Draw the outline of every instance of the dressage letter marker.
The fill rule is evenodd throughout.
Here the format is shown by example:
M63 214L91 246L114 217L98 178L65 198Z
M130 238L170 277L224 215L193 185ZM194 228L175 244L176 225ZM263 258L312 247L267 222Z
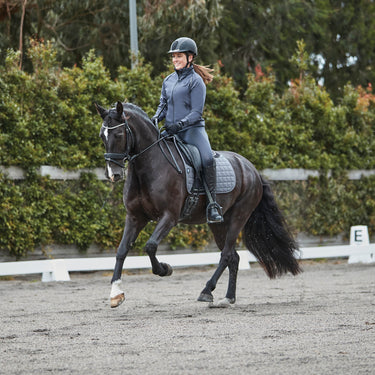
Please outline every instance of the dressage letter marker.
M363 248L363 254L350 255L348 263L356 263L360 262L365 263L370 263L374 261L374 254L368 251L367 249L370 245L369 240L368 227L363 225L353 226L352 225L350 235L350 246L357 246Z

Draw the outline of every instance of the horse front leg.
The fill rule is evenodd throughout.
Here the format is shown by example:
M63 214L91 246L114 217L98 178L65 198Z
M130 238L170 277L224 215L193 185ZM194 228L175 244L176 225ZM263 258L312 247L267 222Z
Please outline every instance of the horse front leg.
M121 278L123 267L124 262L127 255L132 246L136 239L139 233L144 227L147 223L147 220L139 219L128 214L126 218L125 227L123 233L122 239L118 248L116 256L116 261L114 271L111 282L111 287L110 300L111 308L118 307L125 299L125 294L121 287L122 282Z
M152 272L157 275L162 276L170 276L173 272L172 267L168 264L159 262L156 256L157 248L161 241L167 236L171 229L175 226L177 222L169 215L165 215L157 224L153 233L150 238L147 242L145 246L145 250L149 257L151 262L152 268Z

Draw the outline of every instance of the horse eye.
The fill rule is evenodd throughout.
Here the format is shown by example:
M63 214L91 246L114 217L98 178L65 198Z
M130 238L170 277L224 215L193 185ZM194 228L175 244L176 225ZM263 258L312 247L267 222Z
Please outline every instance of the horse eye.
M125 135L122 133L116 133L115 136L115 138L121 138Z

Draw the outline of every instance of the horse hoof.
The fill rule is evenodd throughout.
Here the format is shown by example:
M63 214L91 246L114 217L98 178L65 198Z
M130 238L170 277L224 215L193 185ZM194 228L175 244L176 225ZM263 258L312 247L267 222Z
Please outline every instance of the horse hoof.
M210 294L201 293L197 300L201 302L213 302L213 296L214 295Z
M170 276L172 275L173 271L173 269L169 264L165 263L160 263L161 267L162 267L164 272L161 274L160 275L161 277Z
M234 299L224 298L225 299L221 299L218 303L211 303L209 304L209 308L229 308L231 304L232 304L236 301Z
M118 295L113 298L110 299L110 304L111 308L114 308L119 306L125 299L124 293Z
M236 303L235 302L235 299L230 299L226 297L226 298L221 299L218 303L217 306L220 307L229 307L231 303L232 304Z

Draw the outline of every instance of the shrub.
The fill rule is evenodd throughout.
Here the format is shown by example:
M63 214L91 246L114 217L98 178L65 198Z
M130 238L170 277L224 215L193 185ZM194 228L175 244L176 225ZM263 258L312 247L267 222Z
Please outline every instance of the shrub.
M33 42L28 52L34 68L30 74L18 69L19 54L8 50L5 66L0 66L0 166L20 166L26 170L26 180L13 181L0 173L0 249L19 259L37 247L43 248L54 243L74 244L83 252L94 242L104 251L116 249L121 238L126 213L122 203L122 183L113 185L108 182L98 181L93 174L84 173L78 181L52 181L47 177L38 176L36 172L41 165L51 165L67 169L102 167L104 150L98 135L101 121L93 105L95 101L106 107L125 99L142 107L152 117L159 101L162 80L169 72L151 80L152 67L142 62L133 70L120 66L117 79L112 79L101 58L91 50L82 61L82 67L60 68L51 44ZM370 231L375 229L374 200L375 178L365 178L359 181L349 181L344 173L348 169L369 169L375 167L373 126L375 114L375 99L370 85L366 88L346 86L342 100L336 106L325 90L305 74L291 81L290 88L280 95L276 92L273 71L264 72L258 67L254 73L247 74L247 90L241 94L236 88L232 79L218 72L208 87L205 113L206 127L213 149L236 151L252 161L258 169L271 168L310 168L322 171L322 178L299 182L277 182L274 186L278 202L296 231L302 231L315 235L336 235L359 223L369 225ZM206 225L190 227L180 225L174 229L165 241L173 248L188 246L199 249L213 239ZM134 251L140 252L156 224L150 223L142 233L134 245ZM332 178L326 177L329 170Z

